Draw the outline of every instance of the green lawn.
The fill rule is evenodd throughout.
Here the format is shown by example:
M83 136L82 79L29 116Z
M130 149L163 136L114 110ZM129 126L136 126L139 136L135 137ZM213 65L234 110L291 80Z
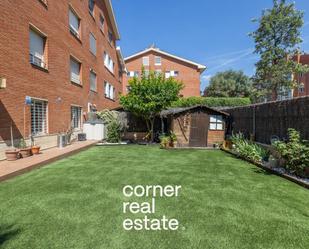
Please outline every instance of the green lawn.
M190 150L180 150L168 151L150 146L120 146L118 147L95 147L79 154L0 184L0 248L23 249L94 249L98 248L115 249L215 249L221 248L232 249L264 248L309 249L309 191L295 184L276 176L268 174L252 165L234 158L220 151ZM178 198L157 198L157 213L150 217L160 217L165 214L168 218L178 218L181 227L176 231L123 231L122 222L126 217L136 218L141 215L122 215L122 202L128 200L122 196L122 187L127 184L136 185L181 185L182 189Z

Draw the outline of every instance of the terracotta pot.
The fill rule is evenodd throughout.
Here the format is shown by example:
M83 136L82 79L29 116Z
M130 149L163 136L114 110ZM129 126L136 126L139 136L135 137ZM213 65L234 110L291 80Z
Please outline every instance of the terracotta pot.
M9 161L14 161L18 159L19 159L19 150L7 150L5 151L6 159Z
M32 155L31 152L31 148L30 147L28 148L24 148L20 149L20 154L22 158L26 158Z
M31 149L32 154L35 155L39 154L40 152L40 146L32 146Z

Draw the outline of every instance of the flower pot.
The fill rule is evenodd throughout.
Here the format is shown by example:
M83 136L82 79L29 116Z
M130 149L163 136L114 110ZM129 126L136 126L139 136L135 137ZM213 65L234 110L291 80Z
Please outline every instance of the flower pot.
M19 159L19 150L7 150L5 151L6 159L9 161L14 161L18 159Z
M32 155L31 152L31 148L30 147L28 148L24 148L20 149L20 154L22 158L26 158Z
M40 146L32 146L31 149L31 153L34 155L36 155L40 153Z

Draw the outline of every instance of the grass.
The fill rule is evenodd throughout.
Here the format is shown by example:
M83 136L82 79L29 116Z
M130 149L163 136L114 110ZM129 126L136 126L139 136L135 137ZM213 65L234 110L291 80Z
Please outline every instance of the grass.
M161 150L156 147L136 146L119 146L117 147L96 147L76 155L0 184L0 248L13 249L69 249L197 249L241 249L270 248L274 249L309 248L309 194L308 190L274 175L268 174L252 165L234 158L220 151L188 150L179 150L171 151ZM122 203L127 200L122 196L122 187L127 184L136 185L151 185L155 184L168 185L182 185L182 190L178 198L157 198L157 213L151 217L160 217L164 215L170 218L177 218L180 223L179 231L123 231L122 222L126 217L137 217L122 214Z

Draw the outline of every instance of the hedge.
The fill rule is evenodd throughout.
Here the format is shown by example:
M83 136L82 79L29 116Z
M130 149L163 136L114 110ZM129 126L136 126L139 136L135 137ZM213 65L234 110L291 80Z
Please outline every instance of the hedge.
M171 107L188 107L196 105L205 105L209 107L232 107L250 105L251 103L250 99L248 98L235 98L217 97L219 98L213 97L191 97L187 98L181 98L177 101L173 103Z

